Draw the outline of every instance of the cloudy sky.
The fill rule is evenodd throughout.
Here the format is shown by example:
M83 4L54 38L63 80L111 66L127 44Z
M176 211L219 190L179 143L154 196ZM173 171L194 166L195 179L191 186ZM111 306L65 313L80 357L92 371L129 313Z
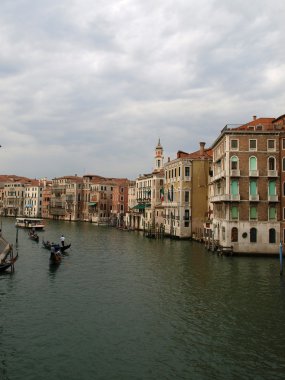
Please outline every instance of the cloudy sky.
M106 176L134 178L153 169L153 153L159 137L164 148L165 159L174 158L178 149L190 152L197 150L200 141L205 141L208 148L226 124L248 122L254 114L260 117L277 117L285 113L285 2L280 0L31 0L0 0L0 145L0 174L13 174L36 178L90 173Z

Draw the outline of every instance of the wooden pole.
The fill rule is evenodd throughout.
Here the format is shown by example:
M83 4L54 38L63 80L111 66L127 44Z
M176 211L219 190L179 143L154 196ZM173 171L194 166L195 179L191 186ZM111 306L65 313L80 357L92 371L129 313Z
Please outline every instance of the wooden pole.
M283 274L283 258L282 245L282 241L280 241L279 249L280 263L280 276L284 275Z

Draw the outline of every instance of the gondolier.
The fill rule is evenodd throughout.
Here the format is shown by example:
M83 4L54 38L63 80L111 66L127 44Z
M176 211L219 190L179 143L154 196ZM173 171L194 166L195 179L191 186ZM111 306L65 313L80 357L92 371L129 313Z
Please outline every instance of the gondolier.
M60 239L62 247L64 247L65 242L65 238L63 234Z

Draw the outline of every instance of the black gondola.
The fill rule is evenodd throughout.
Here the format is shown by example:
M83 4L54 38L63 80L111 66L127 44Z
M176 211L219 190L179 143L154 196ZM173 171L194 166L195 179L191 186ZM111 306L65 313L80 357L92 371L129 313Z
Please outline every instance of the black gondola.
M4 272L8 269L14 270L14 264L18 258L18 253L14 258L13 253L13 246L10 244L1 236L0 239L0 272Z
M52 249L50 255L50 264L52 265L56 265L60 264L62 259L61 254L58 250L56 253L56 251Z
M28 234L30 239L35 241L38 242L39 242L39 237L36 232L31 231L30 230Z
M42 240L43 248L50 250L51 250L52 246L55 246L56 250L60 250L61 253L65 252L65 251L71 247L71 244L65 245L66 246L62 246L55 244L51 243L48 241L46 241Z

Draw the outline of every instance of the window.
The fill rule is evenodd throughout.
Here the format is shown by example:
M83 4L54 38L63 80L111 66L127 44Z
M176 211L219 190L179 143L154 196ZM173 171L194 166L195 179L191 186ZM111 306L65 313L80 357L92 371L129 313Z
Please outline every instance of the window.
M267 140L267 149L271 151L274 150L275 150L275 140L269 139L271 140Z
M254 196L257 195L257 180L253 179L255 180L250 180L250 195Z
M252 150L250 151L255 150L253 151L257 150L257 140L254 140L250 139L249 142L249 150Z
M269 180L268 189L268 193L271 197L272 196L276 195L276 182L275 180L271 180L270 182Z
M185 210L185 220L189 220L189 210Z
M185 167L185 176L188 177L190 176L190 167Z
M238 207L236 206L232 206L231 209L231 219L235 220L238 219Z
M256 220L257 218L257 208L255 206L251 206L250 209L250 220Z
M285 158L282 158L282 171L285 171Z
M257 161L256 157L252 156L251 158L250 156L249 163L249 167L251 171L257 170Z
M238 195L239 193L239 191L238 180L232 180L231 183L231 195Z
M276 232L274 228L270 228L272 229L269 229L269 243L276 243Z
M231 242L238 242L238 228L234 227L233 227L231 231Z
M238 150L238 140L234 139L233 139L229 142L231 142L231 150Z
M231 170L237 170L238 168L238 158L236 156L232 156L231 159Z
M189 195L189 191L185 191L185 202L188 203L189 201L189 197L190 199Z
M255 228L251 228L250 231L250 242L255 243L257 242L257 229Z
M222 230L222 239L224 242L225 238L225 228L223 225Z
M285 220L285 208L283 208L283 220Z
M276 220L276 207L272 206L269 206L269 220Z
M275 170L275 158L273 157L269 157L268 162L268 170Z
M283 196L285 196L285 182L283 182Z
M285 139L282 139L282 149L285 150Z

